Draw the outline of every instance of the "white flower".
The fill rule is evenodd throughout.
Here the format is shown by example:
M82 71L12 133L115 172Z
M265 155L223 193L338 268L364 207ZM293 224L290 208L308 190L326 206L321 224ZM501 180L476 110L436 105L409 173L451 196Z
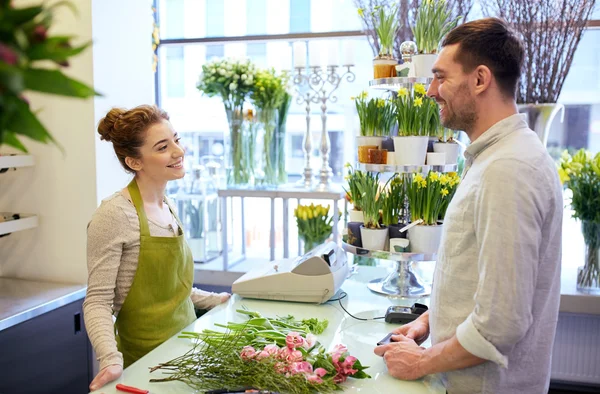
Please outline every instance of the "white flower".
M220 75L225 75L225 70L221 69L219 69L218 72Z
M237 74L233 75L234 80L237 80L241 77Z
M247 75L246 74L242 74L241 77L242 80L246 80L247 79Z
M234 91L237 89L237 84L235 83L231 83L229 86L229 90Z

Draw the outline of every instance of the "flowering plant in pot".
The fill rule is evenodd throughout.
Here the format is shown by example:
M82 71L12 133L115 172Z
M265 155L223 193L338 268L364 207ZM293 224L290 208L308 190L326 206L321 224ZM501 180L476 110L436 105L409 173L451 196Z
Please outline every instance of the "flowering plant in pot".
M439 127L439 116L437 103L431 98L426 95L426 90L424 85L416 83L410 91L406 88L401 88L398 92L398 97L394 100L395 114L398 125L398 136L394 138L395 164L400 165L424 165L430 136L435 134Z
M417 253L436 253L440 243L442 226L438 222L442 209L446 206L445 202L451 198L449 188L453 185L454 179L459 179L451 176L430 171L425 177L419 173L413 174L411 181L407 183L407 193L410 215L410 219L412 223L420 221L420 224L412 227L408 230L408 237L410 241L411 251Z
M243 109L245 101L253 91L257 70L253 63L248 60L214 59L202 66L202 72L196 85L198 90L209 97L221 97L225 108L230 130L229 134L225 139L225 150L227 177L227 183L231 185L247 185L251 180L253 175L245 164L246 158L249 154L247 148L249 144L243 130Z
M559 176L564 186L571 190L572 194L571 201L571 206L573 210L573 216L581 221L584 240L586 248L584 266L579 268L577 278L577 289L593 292L600 292L600 152L593 156L588 152L582 149L572 156L565 150L559 162Z
M385 250L386 242L388 234L387 228L379 224L380 212L383 206L384 198L380 192L379 173L375 174L368 172L358 180L358 187L361 197L361 202L363 210L364 222L360 229L363 248L371 250Z
M97 95L93 88L65 75L62 70L67 68L71 58L80 54L92 44L87 42L79 46L72 46L73 36L52 36L48 32L54 22L53 13L58 6L64 5L75 8L70 2L63 1L52 5L41 5L18 8L13 6L11 1L0 1L0 146L7 145L27 153L27 149L19 137L23 136L41 143L53 143L60 147L57 142L37 117L25 96L25 91L32 91L55 95L85 99Z
M415 73L417 77L427 77L431 75L431 70L437 56L438 47L440 42L445 35L457 25L461 17L452 18L452 13L445 0L426 0L421 3L418 9L415 23L412 30L417 46L419 54L412 57L412 62L414 63Z
M396 76L395 67L398 61L394 58L393 51L394 41L399 27L398 8L397 4L386 7L382 5L374 6L371 16L379 44L379 52L377 56L373 61L374 79L392 77ZM364 9L359 7L358 12L360 17L364 19Z
M368 99L366 92L362 92L359 96L351 98L355 103L360 123L360 135L357 139L358 155L358 160L363 163L386 164L387 160L387 152L380 151L380 158L369 157L369 150L373 149L377 150L382 148L383 139L390 136L391 131L395 124L395 115L394 106L392 101L379 98L374 98Z
M349 213L349 222L358 222L363 223L364 219L362 209L362 199L361 192L359 188L359 184L366 175L367 174L359 170L354 170L350 163L346 163L344 167L347 169L347 173L344 178L348 185L348 189L344 188L346 195L346 199L353 205L353 209Z
M329 208L322 205L299 205L294 212L298 228L298 234L304 243L304 253L306 253L313 249L317 246L325 242L332 232L332 223L333 217L329 215Z
M389 230L389 238L400 238L402 235L399 230L400 228L399 221L404 205L406 196L403 179L401 175L397 174L389 180L384 189L383 195L382 214L382 221L383 225L387 226Z

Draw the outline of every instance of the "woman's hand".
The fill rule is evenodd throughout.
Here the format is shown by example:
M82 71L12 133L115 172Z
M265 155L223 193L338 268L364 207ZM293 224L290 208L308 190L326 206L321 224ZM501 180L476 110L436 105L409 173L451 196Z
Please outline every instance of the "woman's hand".
M121 376L124 368L120 365L114 364L106 367L102 369L90 384L90 391L94 391L99 389L109 382L113 381Z

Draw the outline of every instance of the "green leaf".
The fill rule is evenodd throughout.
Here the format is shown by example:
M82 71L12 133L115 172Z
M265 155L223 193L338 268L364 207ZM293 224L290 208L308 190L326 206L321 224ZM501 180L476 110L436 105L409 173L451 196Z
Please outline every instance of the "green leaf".
M19 95L25 88L22 70L17 67L8 64L0 61L0 86L5 88L16 95Z
M25 87L30 90L70 97L87 98L96 95L101 96L94 89L80 82L68 77L58 70L38 69L27 69L24 73Z
M69 40L73 37L63 36L58 37L52 37L42 42L32 45L26 54L31 61L40 60L51 60L57 63L63 62L67 60L71 57L79 54L91 45L91 41L81 46L73 48L68 46Z
M4 9L4 14L1 19L0 25L0 29L13 29L19 26L32 20L43 11L43 7L39 6L34 6L36 7Z
M4 145L11 146L25 153L28 153L28 151L24 145L19 141L15 133L12 132L8 130L0 130L0 146Z

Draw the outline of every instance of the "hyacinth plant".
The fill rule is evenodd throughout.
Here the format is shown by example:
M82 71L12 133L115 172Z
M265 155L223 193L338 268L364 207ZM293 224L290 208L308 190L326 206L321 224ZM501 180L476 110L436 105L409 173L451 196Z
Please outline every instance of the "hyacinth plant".
M230 137L226 146L227 166L227 184L247 184L250 180L252 174L244 163L244 158L248 156L248 143L243 132L243 109L244 103L253 90L257 71L253 63L248 60L216 59L203 65L197 85L198 90L209 97L221 97L225 108L230 128Z
M438 106L434 99L427 96L425 86L416 82L411 91L406 88L399 89L397 97L394 101L396 119L398 124L398 136L435 136L441 126L439 115Z
M329 352L318 342L316 336L327 328L327 320L309 319L298 321L292 316L273 318L267 318L256 312L241 309L236 310L250 318L244 323L216 324L228 331L205 330L200 333L192 332L183 332L181 337L193 339L195 347L182 356L154 367L151 371L161 370L170 375L165 378L151 380L151 382L182 381L194 389L204 391L214 389L233 389L241 387L251 387L258 390L297 394L306 393L331 393L342 389L340 385L350 377L360 379L371 377L363 371L368 367L363 366L357 358L350 355L347 348L341 344L336 346Z
M425 177L419 173L413 174L411 179L406 186L411 222L422 220L422 225L434 225L438 224L438 220L443 219L449 202L453 196L460 179L456 173L441 174L437 172L430 171Z
M433 54L437 53L439 44L443 37L459 23L461 16L452 19L451 14L451 10L447 5L445 0L424 0L419 7L414 27L412 29L413 34L420 54Z
M329 207L311 204L312 205L299 205L294 212L298 228L298 234L304 243L304 252L306 253L323 243L327 240L331 234L333 229L332 224L333 216L329 216Z
M356 97L350 97L355 103L360 123L360 136L389 136L395 124L396 120L393 101L377 98L368 99L368 93L365 90Z
M54 21L54 13L57 7L66 6L76 11L71 2L63 1L50 5L40 5L16 8L9 0L0 0L0 146L7 145L27 153L26 147L18 136L23 136L41 143L53 143L60 147L57 142L37 117L25 96L25 92L32 91L55 95L85 99L97 95L93 88L66 76L62 70L68 68L70 59L82 53L92 43L85 43L79 46L72 46L73 36L50 35L49 31Z
M571 206L573 210L573 217L582 221L582 231L586 248L584 268L578 272L577 285L584 288L600 288L600 152L594 156L589 152L582 149L572 156L568 152L564 151L559 162L558 170L560 179L564 186L572 191Z
M261 124L265 131L262 156L264 178L263 182L270 185L274 185L278 183L277 167L278 156L277 141L277 130L279 112L287 93L287 78L284 74L278 75L274 69L260 70L256 73L256 78L253 90L249 96L257 111L257 119Z

